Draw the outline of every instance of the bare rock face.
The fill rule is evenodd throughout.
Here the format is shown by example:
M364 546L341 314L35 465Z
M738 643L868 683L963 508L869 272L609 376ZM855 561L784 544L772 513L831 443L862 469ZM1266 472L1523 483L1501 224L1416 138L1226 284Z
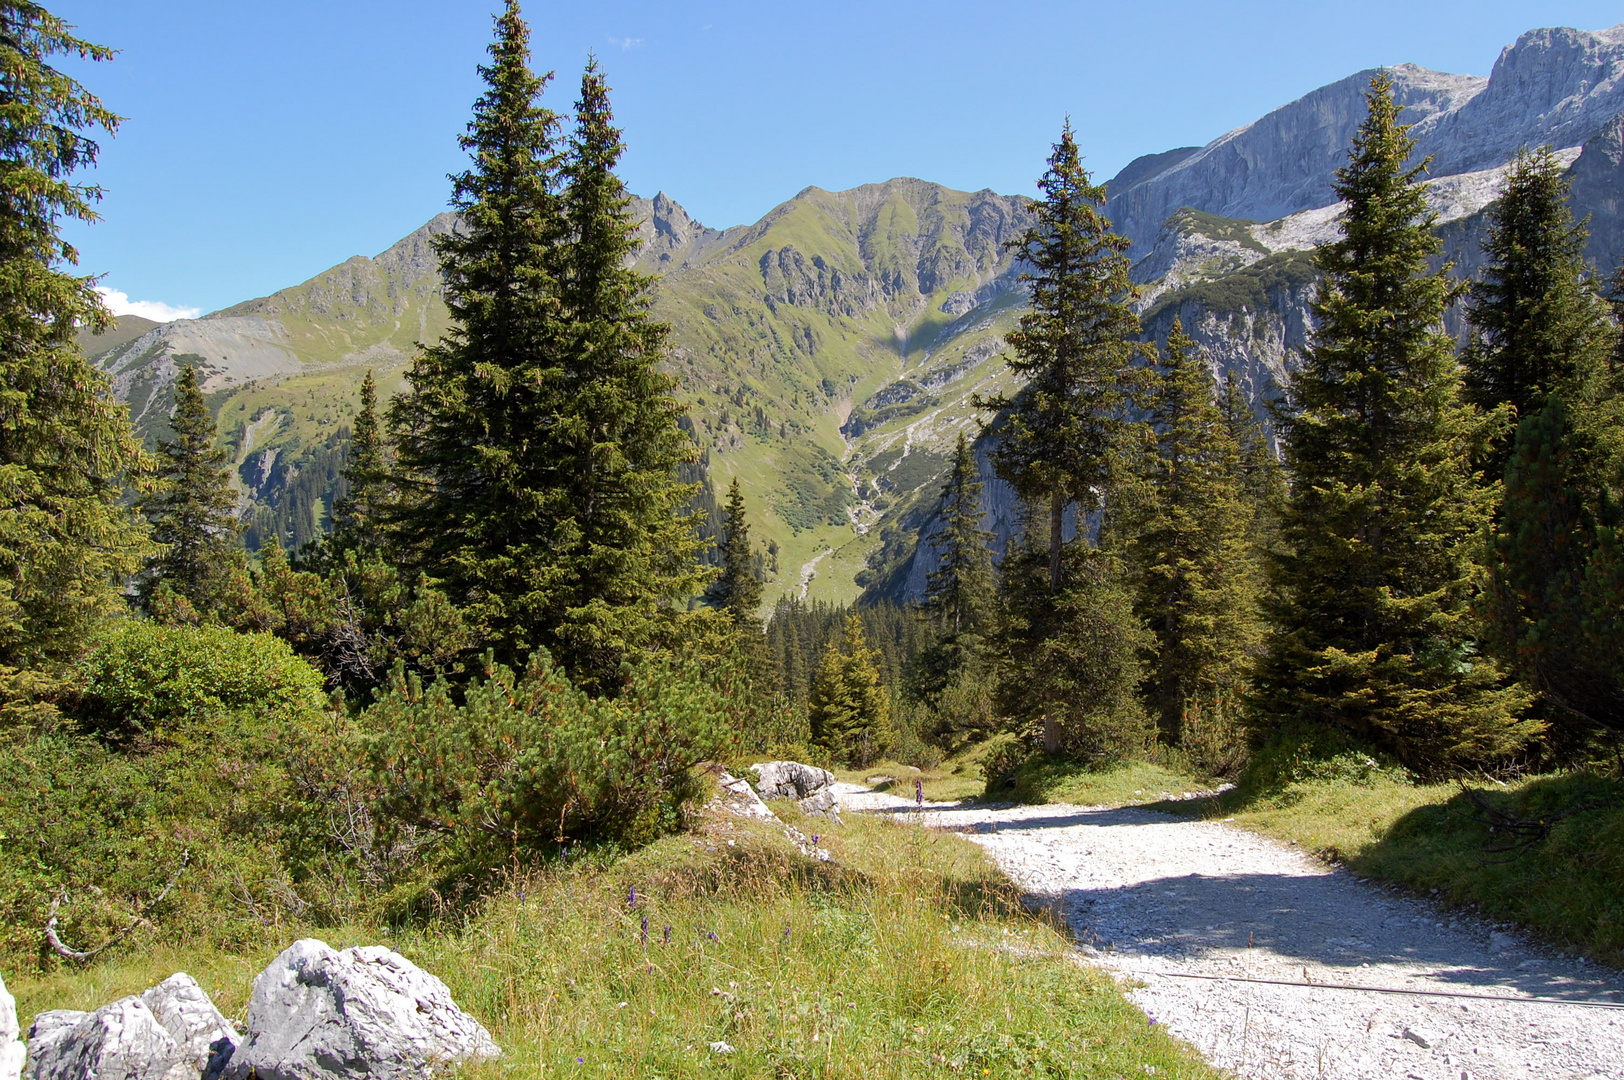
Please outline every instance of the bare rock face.
M833 787L825 787L812 795L800 800L798 804L803 812L811 816L828 817L839 822L839 801Z
M791 799L802 800L816 794L834 783L836 777L827 770L793 761L775 761L750 766L757 775L756 790L763 799Z
M177 973L141 995L141 999L177 1044L183 1057L203 1080L215 1080L223 1074L242 1039L232 1024L219 1012L203 989L186 973Z
M175 1040L140 997L130 996L86 1014L62 1009L41 1014L30 1029L26 1075L32 1080L196 1080L198 1073Z
M468 1060L495 1058L501 1052L483 1026L457 1006L443 982L393 951L376 945L336 951L317 939L303 939L286 949L256 978L248 1012L246 1041L232 1058L225 1075L240 1080L312 1080L335 1077L362 1077L405 1080L444 1071Z
M714 808L740 817L763 821L777 822L777 818L746 780L735 777L723 770L718 777L720 792L714 803Z

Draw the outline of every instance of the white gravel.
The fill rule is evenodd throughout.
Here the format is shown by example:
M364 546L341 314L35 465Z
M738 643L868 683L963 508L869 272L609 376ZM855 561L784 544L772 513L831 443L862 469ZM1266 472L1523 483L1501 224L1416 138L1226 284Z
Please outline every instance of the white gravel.
M916 817L911 801L840 784L842 803L849 808L903 814L925 825L962 831L982 845L1020 888L1063 911L1085 956L1120 976L1136 1004L1219 1067L1248 1078L1568 1080L1572 1078L1624 1078L1624 1010L1328 988L1354 986L1431 991L1443 994L1624 1002L1624 977L1617 971L1552 953L1513 935L1363 882L1286 845L1222 823L1188 820L1144 810L1058 805L994 808L930 804ZM1237 977L1315 984L1285 986L1233 981Z

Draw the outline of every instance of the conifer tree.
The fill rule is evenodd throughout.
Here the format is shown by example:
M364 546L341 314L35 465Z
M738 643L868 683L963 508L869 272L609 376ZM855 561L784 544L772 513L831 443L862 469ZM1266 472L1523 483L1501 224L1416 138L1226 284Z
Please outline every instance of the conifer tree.
M995 599L990 532L981 528L982 513L980 499L983 486L970 442L962 432L958 436L949 476L939 495L939 512L945 526L932 542L940 557L938 568L927 575L924 604L943 640L956 640L966 634L979 636L987 627Z
M382 429L377 410L376 386L372 371L368 370L360 389L360 407L353 420L347 459L342 475L346 492L333 506L332 547L336 550L356 550L367 556L375 555L382 548L382 526L386 509L388 473Z
M1256 573L1248 535L1254 515L1242 486L1241 453L1216 402L1214 383L1204 358L1176 319L1168 336L1150 416L1157 443L1144 471L1142 499L1130 549L1139 583L1136 611L1157 639L1146 687L1146 698L1168 741L1178 743L1185 711L1237 685L1262 630L1255 611Z
M1251 512L1250 538L1254 552L1262 552L1272 544L1277 531L1279 513L1286 496L1286 482L1279 460L1254 412L1244 397L1234 373L1229 373L1219 401L1226 432L1237 448L1238 480Z
M1038 184L1044 197L1033 206L1034 224L1012 246L1026 266L1031 308L1007 339L1014 350L1009 367L1027 381L1019 392L978 401L985 408L1005 410L994 424L996 470L1019 493L1028 510L1028 537L1043 527L1046 576L1032 576L1030 547L1013 563L1007 558L1003 591L1015 614L1005 624L999 651L1024 660L1003 665L999 694L1005 710L1019 722L1036 726L1049 753L1070 747L1090 756L1109 756L1140 739L1143 715L1117 694L1076 697L1073 692L1128 673L1138 676L1137 651L1144 635L1133 615L1117 554L1093 551L1087 519L1110 505L1128 483L1145 427L1133 414L1151 380L1135 314L1126 239L1115 235L1101 210L1107 193L1085 171L1068 121ZM1068 553L1063 534L1068 513L1076 513L1080 550ZM1054 664L1076 664L1075 670L1056 670ZM1100 618L1125 620L1105 627ZM1080 572L1068 580L1068 566Z
M79 255L58 233L62 218L94 223L99 187L73 183L72 173L97 161L98 145L89 132L115 130L119 119L82 85L51 64L56 55L91 61L109 60L113 52L73 36L72 28L36 4L15 2L0 6L0 70L5 71L0 129L0 341L0 708L25 704L50 690L53 670L82 651L96 621L121 605L119 586L137 569L147 549L145 523L121 500L127 486L140 480L148 466L123 408L112 400L107 378L88 363L75 342L79 328L106 329L111 318L92 287L93 279L70 273Z
M1473 549L1490 512L1492 492L1482 489L1468 462L1480 424L1460 399L1458 366L1441 318L1453 292L1444 269L1429 271L1428 260L1440 248L1418 178L1426 165L1405 166L1415 142L1401 123L1387 75L1376 76L1367 97L1369 112L1354 140L1348 164L1337 172L1336 192L1347 204L1340 240L1321 248L1316 259L1325 279L1314 309L1319 329L1290 385L1290 403L1282 420L1292 490L1282 520L1282 548L1271 556L1273 630L1257 678L1255 713L1265 732L1299 720L1325 725L1395 755L1411 767L1431 774L1495 761L1523 746L1539 726L1515 719L1528 700L1521 689L1505 686L1495 665L1475 654L1469 609L1474 581Z
M743 497L738 480L734 479L731 483L725 505L725 517L721 544L722 566L720 575L711 590L711 601L729 614L736 627L759 630L759 611L762 593L762 585L755 572Z
M935 736L951 746L991 728L993 718L990 680L986 655L997 612L996 585L990 545L992 534L982 529L981 483L973 449L965 435L959 434L949 475L940 493L938 511L945 525L932 542L941 559L937 569L928 574L923 609L936 640L919 654L913 674L914 691L935 713Z
M187 364L177 378L172 423L175 439L159 443L160 470L157 490L142 506L152 526L152 537L163 549L149 561L137 590L144 606L152 611L162 589L183 600L197 618L219 618L234 576L241 575L243 561L240 544L241 523L228 464L230 455L215 446L217 428L202 393L194 365Z
M1564 171L1547 149L1517 157L1501 197L1491 211L1484 280L1473 287L1469 312L1474 339L1466 354L1468 384L1476 404L1485 411L1505 409L1521 421L1492 445L1487 461L1504 484L1491 547L1489 590L1481 607L1493 653L1542 698L1541 715L1559 728L1563 750L1596 727L1624 730L1620 685L1590 641L1583 595L1588 566L1604 529L1615 515L1613 461L1623 433L1608 370L1617 334L1587 272L1585 227L1571 219Z
M575 128L563 164L566 186L561 209L569 241L556 249L566 359L561 384L564 394L554 419L567 486L559 493L558 516L552 536L555 564L565 580L551 602L558 619L557 640L564 659L589 682L607 680L617 672L623 656L670 633L675 601L700 593L705 582L696 516L685 511L698 486L679 482L678 471L698 458L680 423L687 408L673 396L676 380L659 370L670 328L652 318L652 279L627 266L640 241L629 194L614 170L624 149L610 107L608 87L593 58L583 74Z
M561 319L552 250L564 236L559 201L558 117L539 102L547 80L530 72L527 28L516 0L509 0L497 21L490 64L478 68L486 86L460 144L473 160L473 167L453 178L452 203L463 225L436 238L452 329L418 354L408 374L409 390L391 403L389 422L397 457L394 481L402 496L390 516L399 557L443 584L446 593L490 639L500 661L519 667L560 620L553 600L565 577L550 544L556 494L568 481L557 453L556 416L562 397Z
M869 644L859 616L855 611L846 616L843 643L829 642L815 677L808 702L808 717L813 740L840 764L855 768L867 765L885 753L893 741L889 696L881 685L874 651Z
M1483 278L1470 287L1467 309L1473 340L1463 356L1465 398L1487 413L1509 405L1512 421L1492 442L1481 464L1487 481L1497 481L1504 475L1519 421L1543 409L1548 395L1561 394L1581 433L1589 418L1587 405L1600 396L1614 336L1606 305L1588 278L1584 251L1588 238L1584 224L1574 222L1568 203L1571 184L1548 146L1534 152L1520 152L1513 163L1500 199L1490 207Z
M1027 381L1021 391L981 401L982 408L1007 411L999 428L994 460L998 472L1026 501L1043 504L1048 514L1049 589L1061 590L1063 532L1066 513L1073 508L1086 515L1100 509L1126 477L1125 459L1142 432L1131 411L1149 384L1147 372L1137 361L1148 348L1136 340L1141 326L1130 305L1135 293L1129 278L1128 240L1115 234L1101 211L1107 194L1084 169L1068 120L1038 185L1044 197L1032 206L1034 224L1011 246L1030 269L1021 276L1030 289L1031 309L1007 339L1014 352L1008 367Z

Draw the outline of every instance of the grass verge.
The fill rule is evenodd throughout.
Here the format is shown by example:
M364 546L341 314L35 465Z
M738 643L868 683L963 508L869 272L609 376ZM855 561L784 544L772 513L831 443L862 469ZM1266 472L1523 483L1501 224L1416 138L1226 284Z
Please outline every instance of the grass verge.
M484 1021L505 1050L504 1059L465 1070L467 1077L908 1077L931 1076L1105 1078L1132 1075L1213 1079L1218 1075L1133 1008L1106 977L1076 965L1065 933L1021 907L1014 888L966 840L854 814L819 838L836 860L826 864L799 855L771 825L720 819L603 866L564 867L522 880L460 924L392 933L356 926L322 932L332 945L384 942L446 980L458 1002ZM13 981L23 1017L50 1007L88 1008L136 991L178 969L191 971L227 1012L241 1014L252 977L271 954L236 956L161 950L79 971L27 976Z

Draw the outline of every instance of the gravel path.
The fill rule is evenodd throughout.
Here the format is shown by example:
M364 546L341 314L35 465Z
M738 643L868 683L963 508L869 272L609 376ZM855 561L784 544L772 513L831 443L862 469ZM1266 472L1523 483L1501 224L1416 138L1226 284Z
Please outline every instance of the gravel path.
M1613 970L1556 955L1524 940L1363 882L1286 845L1222 823L1190 820L1139 809L1055 805L996 808L927 804L920 823L963 832L984 846L1017 885L1062 911L1087 957L1124 977L1131 997L1147 1014L1201 1051L1215 1065L1248 1078L1568 1080L1572 1078L1624 1078L1624 1009L1323 988L1327 984L1466 995L1624 1002L1624 976ZM842 804L851 809L914 815L911 801L841 784ZM1232 981L1241 977L1315 986Z

